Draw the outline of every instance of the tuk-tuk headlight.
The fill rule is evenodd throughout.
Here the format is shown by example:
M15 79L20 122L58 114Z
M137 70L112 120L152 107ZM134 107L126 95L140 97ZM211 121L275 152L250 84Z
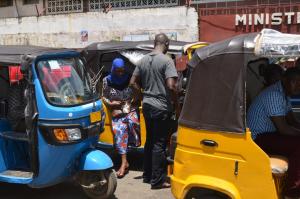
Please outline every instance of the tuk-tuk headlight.
M69 140L69 141L73 141L78 140L82 138L81 136L81 132L80 129L76 128L72 129L65 129L66 132L68 136Z
M71 128L73 129L69 128L71 129L53 129L53 131L55 138L59 141L67 142L68 141L76 141L81 139L82 138L81 131L79 128Z

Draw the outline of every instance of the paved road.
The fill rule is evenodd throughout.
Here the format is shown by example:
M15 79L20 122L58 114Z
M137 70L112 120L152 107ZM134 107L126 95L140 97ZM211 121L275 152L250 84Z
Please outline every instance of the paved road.
M131 169L128 174L122 179L118 179L118 184L117 189L115 193L114 199L173 199L170 189L156 190L151 190L149 184L142 183L141 174L142 176L141 167L142 161L139 161L142 159L140 155L134 155L129 158L131 165ZM0 198L3 199L88 199L81 190L80 186L77 185L71 182L66 182L61 184L47 188L41 189L31 189L23 185L19 185L0 183ZM117 165L118 161L115 160Z

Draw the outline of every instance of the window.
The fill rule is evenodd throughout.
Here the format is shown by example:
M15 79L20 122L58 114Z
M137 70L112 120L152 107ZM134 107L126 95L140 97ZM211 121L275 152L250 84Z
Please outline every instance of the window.
M4 7L13 6L13 0L0 0L0 7Z
M47 4L46 5L47 9L47 13L50 14L59 14L64 13L79 12L83 12L83 0L47 0Z
M23 4L25 5L30 4L39 4L39 0L23 0Z
M176 6L178 5L178 0L89 0L90 5L89 6L89 10L92 11L97 11L102 10L108 7L111 7L111 9L121 9L140 8L157 7Z

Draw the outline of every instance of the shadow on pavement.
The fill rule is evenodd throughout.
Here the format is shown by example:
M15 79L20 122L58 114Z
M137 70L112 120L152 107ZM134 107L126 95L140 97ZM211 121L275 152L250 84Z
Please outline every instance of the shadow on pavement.
M0 183L0 199L59 199L89 199L84 193L79 185L74 182L68 181L57 185L45 188L38 189L34 189L29 187L25 185L15 184L4 183ZM143 153L135 152L130 152L128 155L128 159L130 166L131 171L143 171ZM120 157L117 153L111 152L107 152L113 160L115 169L117 170L121 164ZM133 177L135 180L142 179L141 175ZM118 199L115 195L112 199Z
M53 186L45 188L37 189L33 189L25 185L13 184L4 183L0 183L0 198L3 199L57 199L88 199L88 198L84 193L79 185L71 182L67 182ZM111 198L114 199L118 199L115 197Z
M130 166L129 169L133 171L143 171L143 161L144 155L142 152L130 151L129 151L127 155L127 158ZM100 149L102 150L108 155L110 156L113 161L114 165L114 169L117 171L121 164L121 158L119 154L117 154L117 152L113 150L106 150Z

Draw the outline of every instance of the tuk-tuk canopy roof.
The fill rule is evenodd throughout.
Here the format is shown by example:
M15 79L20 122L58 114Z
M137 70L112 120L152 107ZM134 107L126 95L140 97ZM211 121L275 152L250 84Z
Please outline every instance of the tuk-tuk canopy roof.
M3 64L21 64L22 60L22 55L28 55L34 58L38 56L42 55L46 53L54 53L66 51L66 49L53 48L37 46L21 45L0 45L0 63Z
M269 29L265 29L261 32L241 35L209 45L205 47L197 49L189 63L189 65L193 71L190 78L183 109L179 121L180 124L191 128L215 131L234 132L244 133L246 129L246 77L247 65L250 60L255 58L255 55L259 57L284 57L295 56L299 54L300 35L285 34Z
M255 42L255 38L260 34L258 33L249 33L251 34L246 34L240 35L221 41L214 43L202 48L200 48L196 50L192 59L189 63L189 66L194 67L198 66L199 62L199 61L207 59L211 57L227 54L240 54L249 53L253 54L254 52Z
M136 65L141 58L146 54L154 49L154 40L149 40L147 41L119 41L101 42L97 42L85 47L82 51L87 61L88 67L93 70L96 74L104 64L102 62L105 56L106 62L108 58L112 60L116 57L121 55L127 59L131 64ZM173 54L183 54L183 47L190 42L179 41L175 41L171 40L170 42L169 49L168 53Z
M154 41L152 40L148 40L146 41L119 41L99 42L95 42L84 48L84 50L91 51L113 51L132 50L144 50L149 51L153 50L154 46ZM169 52L172 53L182 53L183 51L183 46L190 43L191 42L177 41L171 40L170 43L169 48Z

